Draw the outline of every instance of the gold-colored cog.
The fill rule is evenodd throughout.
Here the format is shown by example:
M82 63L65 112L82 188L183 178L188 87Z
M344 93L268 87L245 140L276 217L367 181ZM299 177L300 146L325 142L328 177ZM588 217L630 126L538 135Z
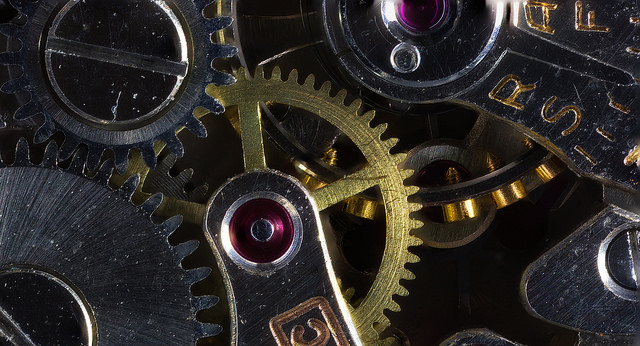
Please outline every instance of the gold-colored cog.
M382 196L386 221L386 242L379 271L369 291L359 305L351 308L351 315L360 336L365 344L380 343L378 332L391 325L383 310L400 311L399 305L391 299L393 295L406 296L409 292L400 284L400 280L409 280L414 278L413 274L405 268L405 264L418 262L419 258L407 250L412 246L420 245L421 241L409 234L412 229L420 227L421 223L410 218L409 214L421 205L409 203L407 197L416 192L417 188L405 186L403 182L412 172L398 169L398 164L406 158L404 154L391 155L390 150L397 143L397 139L382 140L381 136L386 129L386 124L370 127L374 114L373 110L358 116L361 105L359 99L345 106L346 91L342 91L332 98L329 93L331 86L327 81L319 90L315 89L313 75L307 77L303 84L299 84L297 71L293 70L284 81L279 69L275 67L270 78L265 78L263 69L257 69L254 79L250 79L242 68L237 73L237 82L230 86L220 87L210 85L206 93L221 101L225 107L238 106L238 128L241 136L244 155L245 171L267 168L262 132L260 102L282 104L313 113L333 125L349 138L358 148L367 160L368 165L356 172L316 189L312 193L321 211L359 194L372 187L378 187Z

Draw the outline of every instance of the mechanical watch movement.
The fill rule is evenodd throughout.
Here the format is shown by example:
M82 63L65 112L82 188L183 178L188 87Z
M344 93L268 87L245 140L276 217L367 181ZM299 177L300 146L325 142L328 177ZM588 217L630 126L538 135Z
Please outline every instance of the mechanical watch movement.
M0 0L0 209L0 344L15 345L540 345L633 345L639 331L640 185L640 3L636 0L277 0Z

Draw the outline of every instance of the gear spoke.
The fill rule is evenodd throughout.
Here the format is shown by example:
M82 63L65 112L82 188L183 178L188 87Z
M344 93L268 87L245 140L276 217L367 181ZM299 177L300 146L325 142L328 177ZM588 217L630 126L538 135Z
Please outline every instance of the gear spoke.
M378 167L374 165L365 168L325 186L317 190L312 193L318 205L319 210L323 210L348 198L356 195L364 191L381 183L385 176L379 173Z
M263 140L260 107L258 103L240 106L238 110L239 114L241 138L242 142L245 172L256 169L267 169Z

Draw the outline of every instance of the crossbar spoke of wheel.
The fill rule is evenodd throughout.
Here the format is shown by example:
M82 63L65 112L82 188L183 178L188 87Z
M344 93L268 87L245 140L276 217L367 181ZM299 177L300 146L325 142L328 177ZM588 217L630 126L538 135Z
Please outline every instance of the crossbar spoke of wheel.
M267 169L264 147L262 132L261 120L260 105L257 103L246 107L239 107L238 112L239 112L241 136L244 160L245 171L256 169Z
M344 177L321 188L312 193L318 205L319 210L323 210L348 198L356 195L366 190L379 184L385 177L379 173L381 171L375 166L367 166L367 167L352 174Z

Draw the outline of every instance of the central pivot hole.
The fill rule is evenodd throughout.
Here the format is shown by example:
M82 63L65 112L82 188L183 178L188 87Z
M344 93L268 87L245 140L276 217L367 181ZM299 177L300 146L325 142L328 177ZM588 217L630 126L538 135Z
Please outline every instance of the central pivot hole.
M266 219L262 218L254 222L251 227L251 234L256 241L263 242L268 242L273 236L275 228L273 223Z
M245 259L255 263L269 263L277 260L288 253L293 243L294 235L296 231L291 213L284 205L272 199L266 198L256 198L247 201L238 206L235 210L231 210L232 216L229 223L230 239L232 245L239 255Z
M448 0L399 0L396 4L396 11L399 22L408 29L413 31L422 32L431 31L439 28L445 23L449 10Z

